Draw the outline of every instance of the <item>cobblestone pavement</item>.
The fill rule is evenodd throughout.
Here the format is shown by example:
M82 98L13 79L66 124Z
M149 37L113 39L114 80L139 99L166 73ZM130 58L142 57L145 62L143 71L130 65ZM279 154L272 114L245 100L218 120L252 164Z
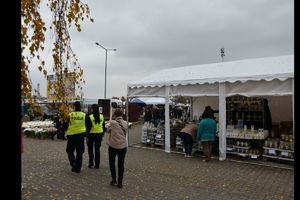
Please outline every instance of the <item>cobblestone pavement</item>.
M109 186L110 176L107 153L106 136L101 147L101 160L100 169L91 169L87 168L88 160L87 147L85 150L83 161L83 168L81 173L72 173L70 168L65 150L66 146L66 141L56 140L43 140L28 138L24 138L25 151L22 157L22 175L25 188L22 194L22 199L84 199L88 200L111 199L201 199L213 200L230 199L235 200L264 199L268 199L272 200L281 199L287 200L294 199L294 170L277 168L227 161L212 160L211 162L202 162L199 157L185 158L182 154L168 153L147 149L129 147L125 161L125 169L123 189ZM129 140L131 145L139 139L138 128L134 125L130 130L131 135L137 134Z

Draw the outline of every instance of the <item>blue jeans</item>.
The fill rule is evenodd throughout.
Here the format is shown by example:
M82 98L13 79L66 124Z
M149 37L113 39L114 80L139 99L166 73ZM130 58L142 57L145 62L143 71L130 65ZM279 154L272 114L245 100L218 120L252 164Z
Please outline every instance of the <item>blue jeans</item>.
M181 132L180 133L180 137L182 140L184 144L185 152L186 155L190 155L191 156L193 145L193 139L191 135L187 133Z

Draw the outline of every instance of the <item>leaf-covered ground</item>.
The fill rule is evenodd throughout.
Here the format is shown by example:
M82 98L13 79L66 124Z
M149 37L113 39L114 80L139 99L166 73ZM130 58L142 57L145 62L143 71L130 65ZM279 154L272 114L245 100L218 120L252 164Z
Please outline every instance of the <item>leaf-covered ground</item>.
M66 141L56 140L43 140L28 138L24 139L25 151L22 157L22 166L23 180L25 188L22 194L22 199L85 199L90 200L97 199L201 199L211 200L227 199L239 200L258 199L283 199L285 200L294 199L294 170L269 167L236 162L212 160L211 162L203 162L199 157L185 158L182 154L166 153L162 151L129 147L125 161L125 170L123 188L112 187L109 185L110 179L110 174L108 162L106 139L106 135L101 147L101 160L100 169L91 169L87 168L88 160L87 148L85 148L83 163L83 168L81 173L72 173L70 168L65 150L66 146ZM139 128L132 126L130 134L140 135ZM131 143L134 142L132 138Z

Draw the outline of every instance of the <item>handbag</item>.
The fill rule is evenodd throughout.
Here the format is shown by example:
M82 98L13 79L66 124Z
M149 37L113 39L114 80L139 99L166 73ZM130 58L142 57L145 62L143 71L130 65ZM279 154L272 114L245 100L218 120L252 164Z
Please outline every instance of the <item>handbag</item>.
M124 135L126 136L126 130L125 129L119 121L117 121L122 130Z

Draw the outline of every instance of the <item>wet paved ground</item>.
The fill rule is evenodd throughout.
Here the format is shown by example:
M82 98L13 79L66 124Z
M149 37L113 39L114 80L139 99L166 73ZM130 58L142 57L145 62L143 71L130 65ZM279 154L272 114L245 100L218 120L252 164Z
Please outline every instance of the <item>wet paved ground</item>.
M87 168L88 160L87 148L85 148L83 163L83 168L81 173L72 173L67 159L67 155L65 151L66 141L56 140L43 140L28 138L24 138L25 152L22 157L22 170L25 189L22 193L22 199L84 199L88 200L99 199L201 199L213 200L230 199L236 200L263 199L283 199L285 200L294 199L294 170L270 167L237 162L212 160L211 162L203 163L199 157L185 158L182 154L168 153L147 149L129 147L125 161L124 187L121 189L109 186L110 174L107 153L107 146L104 138L101 149L101 160L100 169L91 169ZM130 136L129 140L130 144L136 143L140 141L140 125L130 128Z

